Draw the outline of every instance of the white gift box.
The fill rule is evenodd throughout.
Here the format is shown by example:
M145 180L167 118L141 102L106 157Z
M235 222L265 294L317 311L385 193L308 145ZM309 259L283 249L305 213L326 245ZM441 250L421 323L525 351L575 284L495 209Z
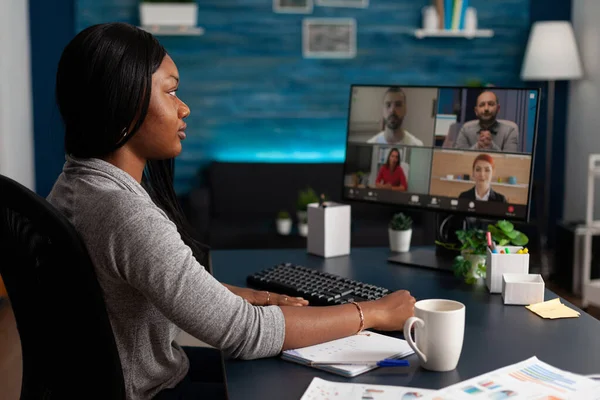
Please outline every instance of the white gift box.
M508 273L503 275L502 290L502 296L505 304L518 305L526 305L544 302L544 293L545 285L542 277L538 274L512 274Z
M307 208L308 218L308 227L307 252L327 258L350 254L350 218L351 214L350 205L329 202L325 202L323 207L316 203L309 204Z
M529 254L517 254L518 249L519 250L523 248L519 246L497 246L498 252L501 249L509 249L509 254L496 253L492 253L490 249L487 249L486 268L486 285L490 293L502 293L502 278L503 274L507 273L528 274L529 270Z

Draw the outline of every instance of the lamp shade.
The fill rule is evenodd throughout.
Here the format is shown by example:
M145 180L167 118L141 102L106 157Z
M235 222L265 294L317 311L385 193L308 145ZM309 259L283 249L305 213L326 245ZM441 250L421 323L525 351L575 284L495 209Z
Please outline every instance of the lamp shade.
M571 23L567 21L545 21L534 23L528 41L520 77L524 80L568 80L581 78L583 74L575 37Z

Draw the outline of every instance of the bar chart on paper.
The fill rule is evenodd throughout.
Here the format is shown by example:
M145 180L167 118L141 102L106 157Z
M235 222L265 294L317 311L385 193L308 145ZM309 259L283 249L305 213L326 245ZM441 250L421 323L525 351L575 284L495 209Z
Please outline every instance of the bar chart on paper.
M600 382L556 368L534 357L533 357L522 362L508 366L445 388L426 398L430 400L450 400L471 398L476 399L482 398L494 400L508 399L513 400L529 399L538 400L570 400L577 399L600 400Z
M530 366L514 372L509 373L509 376L523 382L531 382L551 388L562 393L573 393L577 391L576 386L576 381L568 378L560 374L555 373L538 364L534 364Z

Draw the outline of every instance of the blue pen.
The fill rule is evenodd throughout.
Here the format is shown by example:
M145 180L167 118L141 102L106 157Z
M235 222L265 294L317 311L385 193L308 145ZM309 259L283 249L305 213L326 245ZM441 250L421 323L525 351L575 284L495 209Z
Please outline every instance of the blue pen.
M387 367L410 366L409 361L404 359L385 359L380 361L375 362L367 361L356 361L334 362L311 362L310 364L311 366L318 365L358 365L373 366L375 365L381 367Z

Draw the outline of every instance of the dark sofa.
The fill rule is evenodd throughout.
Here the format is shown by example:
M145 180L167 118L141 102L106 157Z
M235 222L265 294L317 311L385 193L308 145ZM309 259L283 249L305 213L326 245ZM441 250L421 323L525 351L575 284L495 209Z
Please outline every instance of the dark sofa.
M290 236L281 236L276 233L275 219L279 210L287 210L295 220L296 204L299 190L310 186L318 193L325 193L332 201L341 201L343 177L343 165L339 163L316 164L312 163L248 163L214 162L208 168L204 177L204 185L191 191L183 201L187 216L196 230L201 240L216 249L233 248L300 248L306 246L306 238L298 236L295 226ZM358 202L343 202L351 205L351 246L388 246L387 224L393 213L404 210L400 207ZM412 244L433 244L434 217L431 213L407 211L415 219Z

